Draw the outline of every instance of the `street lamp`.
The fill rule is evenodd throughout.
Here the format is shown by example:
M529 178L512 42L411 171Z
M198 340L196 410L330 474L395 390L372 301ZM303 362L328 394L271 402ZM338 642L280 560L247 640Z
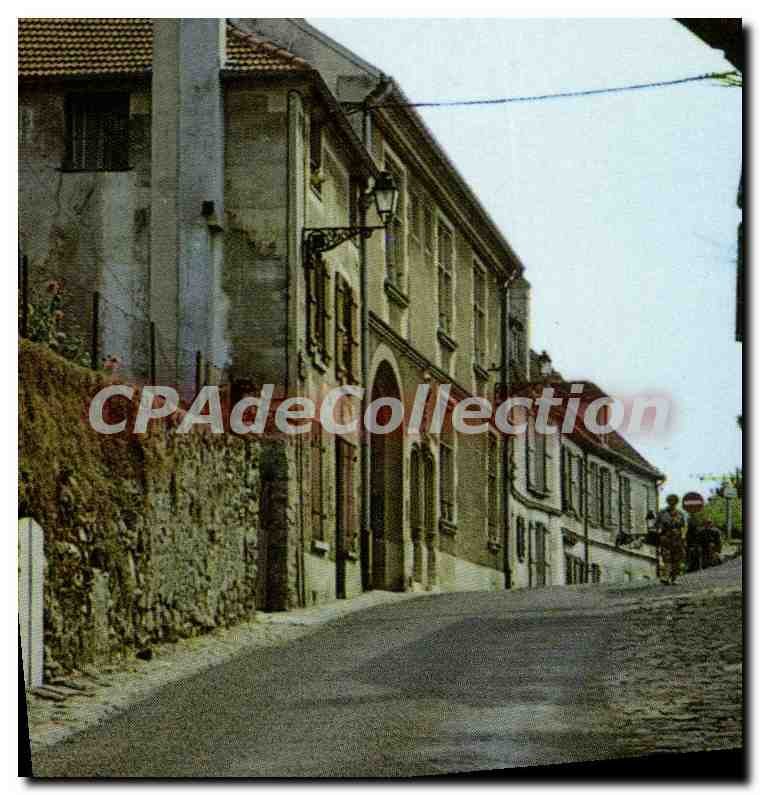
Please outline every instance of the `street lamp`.
M399 190L391 173L383 171L376 178L372 189L360 197L364 209L374 201L377 212L382 222L380 226L325 227L317 228L304 228L303 235L304 261L308 263L316 256L333 249L353 238L369 238L374 230L385 230L396 212L399 195Z

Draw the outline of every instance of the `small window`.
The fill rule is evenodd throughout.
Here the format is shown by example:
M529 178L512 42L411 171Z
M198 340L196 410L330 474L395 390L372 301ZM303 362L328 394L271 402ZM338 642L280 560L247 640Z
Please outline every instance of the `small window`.
M64 169L80 171L121 171L129 168L129 93L104 93L95 94L69 95L66 105L66 158Z

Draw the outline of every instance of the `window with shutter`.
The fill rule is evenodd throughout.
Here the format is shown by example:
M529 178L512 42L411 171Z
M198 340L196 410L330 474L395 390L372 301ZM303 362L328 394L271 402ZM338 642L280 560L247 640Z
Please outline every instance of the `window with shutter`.
M620 484L621 514L623 528L628 530L632 529L633 523L631 492L631 482L629 478L621 476Z
M330 316L327 301L329 293L329 284L330 278L326 263L321 254L306 258L304 265L305 269L307 322L308 335L307 346L311 355L319 358L322 362L327 363L331 360L327 336L328 321Z
M587 482L587 496L589 512L589 520L595 525L599 523L599 502L598 498L599 488L599 483L598 468L596 463L590 463L589 466Z
M324 452L321 426L319 422L314 421L311 428L311 503L312 525L312 538L318 540L324 540L324 507L323 503L324 479Z
M405 192L404 188L405 184L402 171L395 163L386 159L385 168L392 176L399 191L397 204L395 212L386 228L386 270L388 281L400 290L404 291L404 279L406 263L405 219L406 207Z
M526 534L525 521L522 516L518 516L516 522L516 541L515 548L517 557L520 562L525 561L526 549Z
M310 162L311 177L310 181L311 187L316 195L321 196L323 179L322 173L323 133L323 126L322 121L312 115L310 126L309 142Z
M487 298L487 290L486 273L477 261L473 263L473 350L475 364L484 368L488 366L487 355L486 314Z
M72 94L66 98L66 159L64 165L65 170L90 171L120 171L129 169L129 93L105 93L101 94Z
M452 334L453 304L453 232L441 222L438 226L438 293L439 315L439 327L447 334Z
M499 537L499 520L500 516L499 489L499 448L498 437L492 433L487 433L487 440L488 447L487 454L487 479L488 497L487 501L488 521L488 541L497 542Z
M449 442L442 439L440 443L440 516L443 521L453 524L455 520L454 475L454 448Z
M353 291L347 281L339 275L336 279L335 292L335 350L336 374L341 383L356 383L358 344L357 328L358 324L358 308Z

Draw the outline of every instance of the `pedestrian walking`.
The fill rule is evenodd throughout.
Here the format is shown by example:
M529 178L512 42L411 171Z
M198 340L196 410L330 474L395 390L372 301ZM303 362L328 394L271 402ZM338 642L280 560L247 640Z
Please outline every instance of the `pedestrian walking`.
M672 494L667 496L666 501L667 507L658 513L655 526L659 533L659 545L663 562L664 576L662 580L663 584L674 584L681 571L684 554L683 532L685 527L684 515L677 508L679 500L677 495Z
M687 522L686 540L687 554L687 571L690 572L696 571L701 569L703 564L703 542L704 534L703 529L698 519L694 516L690 515Z

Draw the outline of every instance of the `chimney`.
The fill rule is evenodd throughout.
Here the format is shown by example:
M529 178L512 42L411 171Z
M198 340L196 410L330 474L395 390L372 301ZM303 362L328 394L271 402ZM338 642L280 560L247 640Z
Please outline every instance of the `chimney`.
M204 363L208 360L213 330L214 270L221 244L220 219L224 219L223 194L224 129L220 69L224 64L226 19L168 19L153 20L151 234L151 319L155 322L158 340L157 375L160 383L177 387L184 398L191 394L195 385L197 352Z

